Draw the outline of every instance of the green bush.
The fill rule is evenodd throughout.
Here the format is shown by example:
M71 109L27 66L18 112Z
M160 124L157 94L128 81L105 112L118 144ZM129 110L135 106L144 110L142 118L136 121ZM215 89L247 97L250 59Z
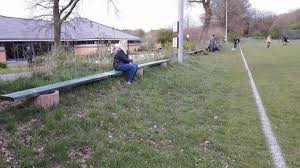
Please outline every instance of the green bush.
M158 31L156 35L157 35L157 42L162 44L163 46L167 43L169 42L171 43L173 39L173 31L170 29L162 29L158 30Z
M281 36L281 32L280 28L276 25L273 25L270 30L270 33L273 39L279 39Z
M7 64L5 63L0 63L0 68L7 68Z
M259 39L264 38L264 36L261 32L255 31L257 32L252 33L252 37L256 38L254 39Z
M168 42L164 44L163 48L166 49L172 49L173 47L172 42Z
M3 94L16 91L32 88L58 82L86 76L95 74L101 72L107 71L112 69L111 64L106 64L90 63L85 60L78 59L74 59L74 55L67 53L61 53L61 55L56 53L52 53L47 56L45 56L38 58L39 65L35 63L32 69L33 75L29 78L21 78L14 81L8 82L0 81L1 88L0 93Z
M300 30L300 23L297 23L289 25L289 29L294 30Z
M230 41L234 41L232 40L237 37L242 37L243 35L243 31L241 30L234 30L229 32L229 36L228 40Z
M42 64L46 63L47 56L46 55L44 56L39 56L34 59L34 63L37 65L44 65Z
M184 49L187 50L195 50L196 48L196 43L191 41L186 41L184 44Z
M138 51L148 51L148 47L145 45L141 45L138 49Z

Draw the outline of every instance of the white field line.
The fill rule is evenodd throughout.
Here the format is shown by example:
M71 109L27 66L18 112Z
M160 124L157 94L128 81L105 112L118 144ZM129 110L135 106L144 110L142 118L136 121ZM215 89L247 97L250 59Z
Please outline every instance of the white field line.
M273 162L276 168L286 168L287 166L283 157L280 147L274 134L272 130L270 122L267 115L262 101L258 91L254 80L251 72L249 68L246 60L243 53L242 48L240 48L241 56L242 56L245 67L248 73L249 81L250 79L250 84L252 88L253 95L255 99L256 103L259 113L261 122L261 126L265 136L266 140L268 144L269 150L273 160Z

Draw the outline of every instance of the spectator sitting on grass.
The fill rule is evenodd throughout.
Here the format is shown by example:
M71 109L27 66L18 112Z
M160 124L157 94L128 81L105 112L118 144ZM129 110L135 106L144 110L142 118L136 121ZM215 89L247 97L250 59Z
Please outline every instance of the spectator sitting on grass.
M128 72L128 77L127 84L133 84L131 83L136 82L135 77L138 69L138 65L133 63L132 64L133 60L128 58L128 53L126 53L120 48L118 48L115 54L113 64L114 69L118 71Z
M212 35L211 39L210 37L210 42L208 48L208 50L212 52L216 51L220 51L221 50L217 47L217 43L215 35Z

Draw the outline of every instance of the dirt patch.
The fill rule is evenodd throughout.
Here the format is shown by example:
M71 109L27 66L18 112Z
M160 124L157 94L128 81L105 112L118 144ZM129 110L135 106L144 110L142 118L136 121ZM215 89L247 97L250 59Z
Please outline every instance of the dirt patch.
M204 141L204 142L200 144L200 149L205 153L207 153L209 149L210 145L211 147L211 142L207 140Z
M4 110L12 106L13 106L14 102L6 101L1 101L0 99L0 111Z
M26 144L30 144L30 141L32 137L28 134L28 130L29 132L34 124L35 125L41 122L37 119L32 119L28 122L24 123L17 126L16 137L18 138L19 142L21 142L26 145Z
M11 162L14 158L14 153L10 150L9 150L7 142L5 138L5 135L3 127L0 127L0 154L5 158L7 162Z
M79 163L81 168L87 168L88 166L86 162L87 162L87 160L91 158L93 151L92 153L92 148L91 148L87 146L83 146L85 147L77 148L72 148L68 150L68 157L73 160L76 160L78 164Z
M15 106L17 106L26 102L26 100L11 102L13 101L6 101L0 100L0 112Z

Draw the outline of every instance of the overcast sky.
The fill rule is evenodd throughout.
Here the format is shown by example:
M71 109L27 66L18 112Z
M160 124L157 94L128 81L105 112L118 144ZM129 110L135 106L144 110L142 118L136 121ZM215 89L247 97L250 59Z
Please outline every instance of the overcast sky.
M80 16L99 22L106 25L120 29L126 28L131 29L142 28L147 30L169 27L177 20L178 4L178 0L115 0L120 11L118 15L115 15L112 6L109 11L106 0L82 0L79 5ZM290 11L300 7L300 0L249 0L252 6L257 9L264 11L269 11L278 14ZM34 11L27 9L29 0L1 0L0 11L0 15L18 17L32 17ZM199 16L203 11L200 6L192 9L188 8L186 12L192 19L191 24L196 24L199 20Z

